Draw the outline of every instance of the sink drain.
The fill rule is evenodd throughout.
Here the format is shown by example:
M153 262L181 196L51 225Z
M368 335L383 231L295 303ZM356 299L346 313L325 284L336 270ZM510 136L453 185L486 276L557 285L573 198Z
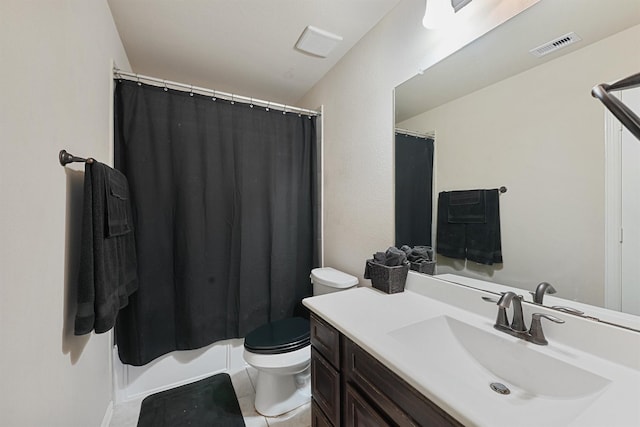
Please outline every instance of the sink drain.
M507 395L511 393L508 387L501 383L500 383L495 382L490 384L490 388L494 391L498 393L503 395Z

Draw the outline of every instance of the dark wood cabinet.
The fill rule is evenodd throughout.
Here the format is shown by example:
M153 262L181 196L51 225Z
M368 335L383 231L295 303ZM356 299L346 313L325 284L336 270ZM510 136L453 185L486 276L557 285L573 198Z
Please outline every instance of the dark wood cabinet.
M420 393L368 353L315 314L311 315L312 371L312 426L323 427L327 425L334 427L376 427L395 426L464 427L460 423Z
M360 395L351 385L347 384L345 391L344 407L345 415L345 425L356 427L393 427L393 425L388 423L386 419Z
M310 338L312 347L311 352L311 389L313 401L312 412L312 427L324 426L327 421L331 427L341 427L341 389L342 385L340 371L340 333L334 328L320 318L312 314L310 319L311 331Z
M319 353L333 366L339 370L340 366L340 332L334 328L318 316L312 314L310 325L311 329L310 334L310 339L312 347Z
M311 385L313 398L316 404L320 407L332 424L336 427L340 425L340 391L341 381L339 372L326 361L316 350L312 348L311 369Z
M312 427L333 427L331 422L329 420L324 414L324 413L318 406L314 400L312 400Z

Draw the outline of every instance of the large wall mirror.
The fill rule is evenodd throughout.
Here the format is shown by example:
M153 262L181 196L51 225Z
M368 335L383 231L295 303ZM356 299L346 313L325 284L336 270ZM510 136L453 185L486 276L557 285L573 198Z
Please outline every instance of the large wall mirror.
M532 291L542 281L551 282L560 298L608 308L624 307L619 300L640 299L640 262L626 262L630 272L620 272L625 290L612 294L605 286L613 267L604 268L609 255L607 200L614 196L604 176L611 171L611 148L604 143L616 144L620 133L612 118L608 123L604 106L590 94L592 86L605 82L612 82L640 71L640 3L636 0L543 0L462 49L397 87L395 93L396 127L422 135L434 133L433 192L432 200L434 215L438 192L454 190L508 188L499 198L503 262L491 266L438 256L437 274L450 273ZM564 47L542 56L534 56L529 50L570 33L572 39L561 42ZM640 175L639 156L631 174ZM634 221L640 222L640 212Z

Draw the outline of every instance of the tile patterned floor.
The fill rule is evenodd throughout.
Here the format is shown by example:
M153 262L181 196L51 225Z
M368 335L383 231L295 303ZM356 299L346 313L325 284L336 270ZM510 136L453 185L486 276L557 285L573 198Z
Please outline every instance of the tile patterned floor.
M248 367L233 372L229 372L239 403L247 427L311 427L311 409L310 402L290 412L277 417L266 418L257 413L254 408L253 404L255 392L255 381L257 373L254 368ZM140 408L143 398L133 400L116 406L110 423L110 427L136 427Z

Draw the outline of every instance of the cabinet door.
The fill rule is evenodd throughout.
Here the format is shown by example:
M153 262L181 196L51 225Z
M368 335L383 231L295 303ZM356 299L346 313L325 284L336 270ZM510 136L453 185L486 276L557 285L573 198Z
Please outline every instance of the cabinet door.
M346 337L343 341L344 355L342 366L342 373L347 382L357 387L358 391L376 405L385 416L400 426L447 427L464 427L461 424L399 377L376 359Z
M348 384L347 384L345 392L345 404L346 408L344 408L345 416L345 424L350 427L391 427L392 425L387 422L358 392Z
M312 427L333 427L331 423L326 416L322 411L314 400L312 400Z
M337 330L320 318L313 314L312 313L310 324L311 328L310 335L310 340L313 347L328 361L337 369L340 370L340 334Z
M340 426L340 375L312 346L311 355L312 353L311 366L311 387L313 399L322 410L330 421L336 427Z

